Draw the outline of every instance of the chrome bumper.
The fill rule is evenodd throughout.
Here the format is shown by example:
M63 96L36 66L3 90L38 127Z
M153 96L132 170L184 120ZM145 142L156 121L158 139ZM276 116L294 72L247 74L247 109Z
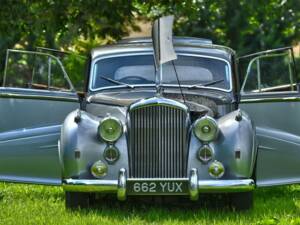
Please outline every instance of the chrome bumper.
M250 179L228 180L198 180L197 169L192 169L190 172L190 176L185 180L189 182L189 193L185 194L190 196L191 200L197 200L199 196L199 193L215 193L238 192L242 192L254 190L255 186L254 180ZM126 184L127 178L125 169L121 169L119 172L119 180L90 180L84 179L67 179L63 180L62 184L65 191L78 192L87 192L110 193L116 193L118 200L125 200L127 195L126 190ZM170 180L169 178L166 180Z

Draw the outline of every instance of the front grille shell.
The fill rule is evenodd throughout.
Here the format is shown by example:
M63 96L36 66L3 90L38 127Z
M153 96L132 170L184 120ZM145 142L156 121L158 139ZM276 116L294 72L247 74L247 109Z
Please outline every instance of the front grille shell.
M186 106L176 101L168 99L154 97L150 99L140 101L134 104L129 108L127 116L128 120L128 133L129 147L128 151L129 155L129 178L180 178L187 177L188 140L188 134L190 123L188 110Z

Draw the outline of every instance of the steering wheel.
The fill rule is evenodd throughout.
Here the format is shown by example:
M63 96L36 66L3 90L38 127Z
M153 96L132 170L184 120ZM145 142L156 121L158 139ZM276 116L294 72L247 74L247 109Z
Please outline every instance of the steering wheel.
M151 80L149 80L145 78L140 76L136 76L132 75L133 76L127 76L120 79L118 80L121 82L128 83L128 81L138 81L146 83L151 83Z

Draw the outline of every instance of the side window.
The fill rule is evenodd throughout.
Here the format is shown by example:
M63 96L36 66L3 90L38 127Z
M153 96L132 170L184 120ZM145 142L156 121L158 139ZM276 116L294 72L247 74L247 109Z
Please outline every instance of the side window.
M37 47L37 52L49 54L58 58L62 64L72 83L77 91L83 91L84 89L84 82L87 66L88 61L86 56L77 54L72 52L66 52L53 49L45 48L41 47ZM62 71L59 64L57 60L52 60L52 71L54 71L52 77L53 81L51 81L52 88L59 87L63 88L63 87L67 85L67 80L62 78L65 76L59 75L63 73L62 72Z
M63 91L73 91L72 84L71 84L63 67L58 58L52 56L48 54L36 52L23 51L13 50L8 50L7 55L6 62L6 66L4 74L3 86L6 87L22 88L33 89L50 90Z
M68 83L66 78L65 77L60 65L57 60L54 60L52 58L50 63L51 65L51 75L49 83L49 89L52 90L62 90L66 91L70 88Z
M48 60L49 57L42 55L34 55L33 58L34 59L32 73L32 77L30 82L28 82L28 88L35 89L48 89L48 77L49 71L51 74L51 63L49 66ZM13 78L13 73L12 76Z
M295 91L297 87L296 85L296 81L295 66L291 49L287 49L278 51L271 52L267 52L242 59L242 65L244 64L245 72L245 76L241 91L244 93L253 93L276 92L286 92ZM248 66L245 66L246 61Z
M8 49L6 60L6 65L4 75L3 86L7 87L28 88L31 82L34 71L34 55L30 54L12 54Z

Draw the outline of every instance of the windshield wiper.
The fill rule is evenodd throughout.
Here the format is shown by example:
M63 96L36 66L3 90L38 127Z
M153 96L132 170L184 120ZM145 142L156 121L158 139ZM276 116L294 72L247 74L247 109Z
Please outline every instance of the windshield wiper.
M103 76L99 76L99 77L112 83L120 85L124 85L125 86L133 89L134 87L134 85L131 85L120 81L116 80Z
M202 84L197 84L189 86L188 89L199 88L200 88L213 85L219 83L223 82L224 80L225 79L221 79L219 80L218 80Z

